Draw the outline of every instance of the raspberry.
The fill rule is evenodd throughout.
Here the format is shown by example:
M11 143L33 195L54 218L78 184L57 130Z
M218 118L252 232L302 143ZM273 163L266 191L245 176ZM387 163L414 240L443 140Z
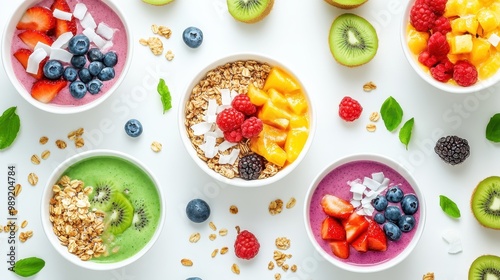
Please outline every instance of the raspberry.
M440 15L444 14L446 6L447 0L426 0L425 2L427 3L429 7L436 15Z
M417 1L412 7L410 14L410 22L417 31L426 32L432 29L432 27L437 17L428 4L424 2Z
M231 102L232 107L248 116L254 114L256 111L256 105L252 104L249 98L246 94L239 94L233 99L232 104Z
M466 87L475 84L477 80L478 74L476 67L466 60L461 60L456 62L454 67L453 70L453 78L456 82L458 85Z
M432 32L435 33L439 32L440 33L444 35L445 35L452 30L450 22L448 18L443 16L441 16L437 18L432 28Z
M224 132L233 130L240 127L243 122L245 118L244 114L231 107L225 109L218 114L217 113L216 122L217 126Z
M232 143L236 143L240 142L243 138L241 129L239 128L236 129L231 131L227 131L223 133L224 135L224 139Z
M351 98L352 97L345 96L341 101L339 105L339 116L344 120L350 122L355 120L359 118L363 109L359 102Z
M427 51L428 49L429 54L438 57L442 57L446 56L449 52L450 50L450 46L446 38L446 36L439 32L438 32L431 35L428 40Z
M424 51L419 54L418 61L422 64L430 68L436 65L440 60L441 59L433 55L430 55L428 51L426 51L428 50Z
M241 126L241 130L242 136L249 139L258 136L260 132L261 132L263 128L263 124L261 120L259 118L255 117L250 117L243 122Z
M435 66L429 69L433 78L441 82L446 82L450 79L452 78L454 65L452 62L447 59L444 59L444 60L440 62Z
M238 227L238 234L236 240L234 244L235 253L238 258L246 259L248 260L254 258L258 253L260 248L260 244L254 234L253 234L247 230L244 230L240 232Z

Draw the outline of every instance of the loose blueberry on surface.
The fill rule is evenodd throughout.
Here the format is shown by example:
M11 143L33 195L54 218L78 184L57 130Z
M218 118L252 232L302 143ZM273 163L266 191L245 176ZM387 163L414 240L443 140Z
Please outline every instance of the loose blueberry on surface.
M109 67L113 67L117 64L118 58L117 54L114 51L110 51L103 56L103 60L102 60L105 66Z
M98 73L97 78L100 79L102 81L107 81L112 79L115 77L115 73L114 68L110 67L105 67Z
M129 119L131 120L127 121L124 128L126 133L131 137L137 137L142 134L143 130L142 124L137 120L135 119Z
M386 222L383 226L383 228L384 232L388 239L393 240L391 241L396 241L400 239L402 235L400 228L393 223L391 222Z
M54 60L48 60L44 66L43 69L44 76L49 79L54 80L59 79L63 74L64 69L60 61Z
M418 199L414 194L408 194L404 196L401 202L401 207L403 212L408 215L412 215L417 212L419 204Z
M415 224L415 218L411 215L402 215L398 221L397 225L400 228L402 232L408 232L412 230L414 228Z
M70 82L72 82L76 80L78 76L78 71L73 67L69 66L64 69L63 76L64 79Z
M201 199L194 199L190 201L189 201L186 207L186 213L188 218L192 221L196 223L201 223L205 221L209 218L210 214L210 208L207 202Z
M384 213L385 218L391 221L396 222L398 221L401 216L401 212L399 208L395 206L390 205L389 207L388 205Z
M88 92L92 94L96 94L99 93L103 85L103 84L100 80L94 79L88 83L87 86Z
M104 57L104 54L99 50L101 49L95 48L90 48L87 54L88 60L92 62L93 61L102 61Z
M203 33L199 28L195 27L189 27L184 30L183 35L183 39L186 45L191 48L196 48L200 46L202 44L203 40Z
M92 76L97 76L101 71L104 67L104 64L102 62L98 61L93 61L89 64L88 68Z
M394 202L396 203L401 201L403 197L404 194L400 187L401 186L396 185L389 188L386 193L386 197L389 202Z
M385 214L380 213L376 213L374 216L374 220L379 224L383 224L386 220L385 216L383 215Z
M79 71L79 77L80 79L83 83L87 83L91 81L92 80L92 76L88 68L84 68Z
M383 211L388 206L388 202L385 196L381 195L378 195L377 197L372 200L372 204L374 208L378 211Z
M72 96L77 99L80 99L84 97L87 91L87 87L86 86L83 82L79 81L75 81L71 83L69 89Z
M83 55L74 55L71 59L71 65L78 69L82 69L85 65L87 62L87 60L85 56Z
M77 34L69 40L68 45L68 51L73 54L76 55L83 55L87 53L89 49L90 45L90 41L88 37L82 34Z

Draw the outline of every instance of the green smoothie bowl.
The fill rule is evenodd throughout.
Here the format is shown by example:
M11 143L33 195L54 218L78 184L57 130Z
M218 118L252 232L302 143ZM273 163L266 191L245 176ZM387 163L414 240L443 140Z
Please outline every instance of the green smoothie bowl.
M51 175L42 196L41 211L42 224L47 237L56 250L69 261L81 267L93 270L109 270L119 268L134 262L146 253L154 244L161 232L165 215L164 199L159 183L148 169L136 159L120 152L108 150L94 150L78 154L61 163Z

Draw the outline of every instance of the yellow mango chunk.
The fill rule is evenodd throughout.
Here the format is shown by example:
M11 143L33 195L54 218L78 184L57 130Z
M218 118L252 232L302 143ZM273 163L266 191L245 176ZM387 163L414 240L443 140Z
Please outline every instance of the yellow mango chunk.
M484 33L487 33L497 28L500 22L496 15L493 11L488 8L483 8L478 12L477 17L477 19L482 28Z
M279 108L283 110L289 111L288 110L288 105L289 105L287 100L279 91L274 88L270 88L267 92L269 96L271 102Z
M458 54L467 53L471 52L473 46L472 41L472 35L468 34L464 34L464 35L451 36L451 38L448 42L450 43L450 53L453 54Z
M281 118L290 119L291 115L288 111L284 109L279 107L269 100L262 106L262 107L260 111L262 114L262 118L267 120L271 120L277 118Z
M427 32L420 32L412 28L408 31L407 36L408 46L411 52L416 55L420 54L427 46L427 42L429 37L429 33Z
M309 119L307 115L292 115L290 119L289 127L290 129L299 128L309 128Z
M469 56L470 62L477 67L478 65L487 59L490 55L490 48L491 44L486 40L482 38L474 38L476 37L472 38L473 44L473 46Z
M479 0L467 0L465 5L465 9L464 14L469 14L473 15L478 13L478 12L483 6L480 2Z
M284 130L264 123L263 125L263 129L259 135L259 137L265 137L278 144L279 146L284 147L285 142L287 138L287 132Z
M478 77L481 79L486 79L490 77L496 73L499 70L500 66L500 53L496 53L492 55L487 59L487 60L482 63L478 69Z
M465 18L465 26L466 32L467 32L473 35L476 35L478 30L479 24L479 23L476 16L469 16Z
M250 140L250 149L254 152L264 157L266 160L279 166L284 166L286 162L287 158L287 154L283 148L282 148L276 143L265 137L255 137Z
M257 106L262 106L269 98L269 97L266 92L258 88L252 84L249 84L247 92L247 95L250 99L251 103Z
M286 118L273 118L272 115L269 110L263 110L262 107L259 111L258 109L257 117L262 120L263 123L266 124L277 127L277 128L285 130L289 127L290 120Z
M285 97L288 102L289 106L295 114L301 115L306 113L308 109L308 105L306 97L302 90L298 90L296 91L290 92L285 95Z
M283 93L285 93L300 89L300 86L298 82L284 71L281 68L273 67L270 71L264 85L263 89L266 91L271 88L274 88L278 90Z
M287 162L290 163L294 162L297 158L302 150L307 140L309 134L307 129L298 128L294 128L289 130L285 145L285 151L287 155Z
M448 0L446 4L444 16L447 17L461 16L465 14L466 8L467 0Z
M450 23L452 31L450 31L454 34L459 35L463 34L467 31L466 24L466 19L461 17L458 17L458 18L451 20Z

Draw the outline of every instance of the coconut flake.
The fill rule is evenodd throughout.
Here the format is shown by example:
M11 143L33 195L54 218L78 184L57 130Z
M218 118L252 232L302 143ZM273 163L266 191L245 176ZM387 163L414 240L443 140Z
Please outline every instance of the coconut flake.
M71 32L66 32L62 34L53 42L54 43L50 46L53 48L65 48L70 39L73 37L73 33Z
M234 164L234 163L238 157L239 153L240 153L240 149L233 149L230 154L229 164Z
M65 11L60 10L56 8L55 10L54 8L53 15L54 17L61 20L70 21L72 18L73 14Z
M224 134L222 130L216 126L216 127L213 132L216 138L220 138L224 137Z
M193 134L198 136L201 135L202 135L210 131L212 127L212 123L205 122L201 122L191 126L192 131L193 129Z
M74 55L64 49L56 48L54 49L52 49L50 53L50 59L57 60L62 61L60 62L70 63L71 59L73 56Z
M385 176L383 172L379 172L375 173L372 173L372 179L376 181L381 184L382 184L383 180L384 180Z
M215 99L209 99L207 109L206 109L204 117L203 117L206 122L212 123L216 122L216 118L217 108L218 107L217 103Z
M442 238L449 244L456 242L460 240L460 236L459 235L456 231L450 229L445 231L442 234Z
M96 30L94 29L98 26L97 25L93 17L90 13L86 13L84 17L80 20L80 23L84 30L85 29L90 28Z
M238 95L240 94L236 91L235 90L231 90L230 95L231 93L231 100L232 100Z
M353 193L353 195L352 199L357 200L361 200L363 198L363 194L361 193Z
M230 159L231 155L219 155L218 163L221 164L228 164Z
M41 48L48 54L46 55L50 55L51 51L51 46L48 45L41 42L37 42L37 43L34 48L35 50Z
M81 3L77 3L74 8L73 15L76 18L80 20L82 20L85 16L88 10L85 4Z
M204 152L205 157L209 158L213 158L217 153L216 144L216 138L209 132L205 134L204 139L204 143L201 145L199 145L204 147L200 147Z
M497 47L500 42L500 38L497 34L493 33L489 36L488 41L489 43L495 47Z
M114 29L102 22L100 22L97 27L95 32L107 40L111 40L113 37L114 33Z
M237 145L237 143L233 143L226 140L225 140L220 144L218 145L218 149L221 153L222 152L232 147Z
M46 57L47 57L47 53L43 48L39 48L34 50L32 54L28 57L26 72L34 74L38 73L39 66L42 60Z
M85 28L82 32L84 35L88 37L90 41L93 41L94 37L97 36L99 36L95 32L93 28Z
M353 193L363 194L363 192L364 192L366 188L363 184L358 183L354 183L349 186L351 186L350 191Z
M374 179L368 177L364 177L363 184L364 185L371 190L377 190L380 186L381 184L375 180L372 180Z
M220 89L221 99L222 106L223 105L231 105L231 100L232 102L230 90L228 89Z
M351 204L354 208L359 208L357 207L361 206L361 201L359 200L352 199L350 202Z
M449 244L448 251L449 254L456 254L462 252L463 249L461 241L460 240Z
M108 41L101 37L101 36L97 34L93 37L92 41L99 49L103 49L106 44Z

